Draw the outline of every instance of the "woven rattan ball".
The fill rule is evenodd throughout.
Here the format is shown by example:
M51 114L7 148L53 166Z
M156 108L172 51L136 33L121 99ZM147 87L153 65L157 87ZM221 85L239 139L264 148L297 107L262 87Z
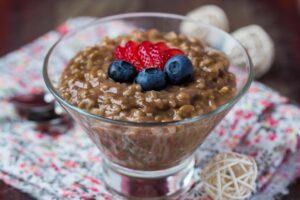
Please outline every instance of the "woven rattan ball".
M201 173L201 176L203 183L204 188L208 195L209 195L215 200L241 200L246 198L250 196L255 190L255 182L257 175L257 167L256 163L254 159L244 155L236 153L230 152L225 153L221 153L217 155L206 165Z

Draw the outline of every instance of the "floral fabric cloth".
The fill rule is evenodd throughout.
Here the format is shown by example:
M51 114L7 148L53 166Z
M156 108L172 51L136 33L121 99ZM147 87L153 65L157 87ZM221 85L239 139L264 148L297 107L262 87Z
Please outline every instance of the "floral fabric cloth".
M19 118L8 98L16 94L40 91L45 89L41 74L43 60L48 49L62 34L91 21L91 18L78 18L67 21L56 30L52 31L29 44L15 51L0 59L0 179L5 182L29 194L38 199L93 199L106 200L117 199L106 190L102 181L101 156L99 151L83 131L77 125L71 130L66 133L53 136L44 134L36 130L34 122L26 121ZM275 195L287 193L286 187L299 175L300 152L298 145L300 126L300 111L298 107L289 103L289 100L261 83L254 82L248 92L217 127L197 151L197 157L201 158L201 162L195 165L194 183L187 193L178 198L184 200L199 200L210 199L203 190L199 174L206 162L215 154L222 151L234 151L253 156L258 163L259 173L257 191L250 199L272 200ZM105 31L109 31L114 27L106 27Z

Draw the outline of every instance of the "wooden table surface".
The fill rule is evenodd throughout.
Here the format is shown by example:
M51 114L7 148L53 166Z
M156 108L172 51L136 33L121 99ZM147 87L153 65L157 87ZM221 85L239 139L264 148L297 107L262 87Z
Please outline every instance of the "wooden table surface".
M0 0L0 55L3 55L27 43L54 28L62 22L69 18L79 16L95 16L99 17L127 12L144 11L150 11L174 13L184 15L189 11L199 6L207 4L216 4L223 8L227 14L230 22L231 31L243 26L251 24L256 24L260 25L270 34L274 41L276 46L276 52L275 61L270 72L259 80L284 94L294 100L295 102L300 103L300 6L300 0L203 0L120 0L90 0L88 1L78 0ZM0 200L29 200L33 198L7 185L0 181ZM281 198L284 200L300 200L300 179L290 186L290 194Z

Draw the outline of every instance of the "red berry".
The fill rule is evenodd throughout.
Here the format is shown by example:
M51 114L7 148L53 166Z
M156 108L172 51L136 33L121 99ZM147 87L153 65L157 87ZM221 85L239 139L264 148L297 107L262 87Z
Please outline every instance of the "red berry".
M157 50L158 50L160 55L159 56L159 67L162 71L164 67L164 65L166 61L164 60L163 53L166 50L170 48L163 42L159 42L155 44L154 45Z
M141 68L142 66L142 65L139 58L137 52L138 54L138 50L139 46L136 42L132 41L128 41L125 46L125 57L126 61L130 63L136 67L137 68Z
M119 46L117 46L114 53L115 53L115 60L122 60L126 61L130 63L139 71L146 68L159 68L163 71L164 66L167 61L167 60L176 55L183 54L184 54L181 50L173 48L169 48L164 42L152 43L148 41L144 41L140 44L135 43L137 42L132 41L128 41L125 45L125 47Z
M165 50L162 54L162 58L164 62L164 64L172 57L176 55L180 55L184 54L181 50L173 48Z
M120 46L117 46L114 53L115 55L114 54L115 60L121 60L125 59L124 54L125 50L126 49Z
M133 57L131 56L136 56L136 54L138 50L138 44L136 42L132 41L128 41L125 46L124 49L125 47L125 58L128 58L126 59Z
M152 45L149 41L144 41L139 45L138 54L139 58L140 58L141 63L143 66L143 68L153 68L154 66L153 67L153 62L150 55L150 49Z
M150 49L149 53L152 60L153 65L152 68L160 68L161 70L162 66L162 61L160 57L160 52L157 46L153 45L150 48Z
M155 43L154 46L156 46L156 47L159 51L160 53L170 48L163 42L157 42L159 43Z

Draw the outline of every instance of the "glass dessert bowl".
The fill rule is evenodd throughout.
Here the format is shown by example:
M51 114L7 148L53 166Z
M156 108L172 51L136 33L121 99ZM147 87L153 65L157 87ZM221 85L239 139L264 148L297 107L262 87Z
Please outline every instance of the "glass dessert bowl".
M158 13L132 13L103 18L92 22L79 30L68 33L52 46L47 55L44 63L43 74L46 85L55 98L84 130L100 150L103 158L104 180L110 190L121 197L133 199L147 198L151 199L173 197L187 190L191 182L195 160L194 153L213 129L217 125L249 88L252 78L252 66L249 56L242 46L228 34L214 27L197 22L182 16ZM77 54L82 49L96 45L107 37L114 38L132 33L137 30L149 30L154 28L163 33L172 31L199 40L205 45L221 52L226 55L230 64L229 71L236 76L234 95L208 111L197 115L176 120L152 121L127 120L99 115L94 112L87 112L89 105L85 99L77 105L71 103L73 96L66 98L69 94L62 95L60 88L62 76L66 77L66 86L70 85L70 81L83 90L73 92L79 92L74 96L80 98L88 88L78 80L89 75L83 74L81 78L77 73L81 68L76 65L68 65L75 69L68 74L64 72L67 66L76 55L75 62L81 55ZM189 31L184 28L186 25L193 26L193 30ZM84 55L79 60L89 56L93 60L92 55ZM92 88L101 87L101 81ZM102 77L108 78L100 73L94 73ZM106 92L112 92L107 86ZM107 53L99 51L99 55ZM142 93L139 88L135 92ZM105 56L101 59L106 60ZM109 101L111 105L115 104Z

